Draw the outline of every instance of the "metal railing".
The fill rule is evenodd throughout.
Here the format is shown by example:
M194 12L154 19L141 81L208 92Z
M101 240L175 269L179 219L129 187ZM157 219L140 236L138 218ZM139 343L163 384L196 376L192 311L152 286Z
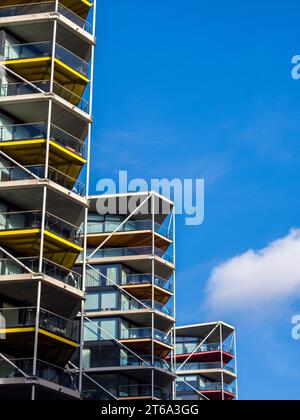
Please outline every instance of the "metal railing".
M19 96L37 94L46 93L47 94L53 93L59 96L71 104L75 106L84 112L88 114L89 106L88 101L75 94L66 88L54 82L53 86L53 90L51 93L50 86L50 81L45 80L45 81L22 82L8 83L4 84L0 84L0 97L5 98L3 97Z
M42 309L40 311L39 327L59 336L66 338L75 342L79 342L79 326L78 322L72 321ZM11 328L35 327L36 317L37 311L35 307L27 307L25 308L4 308L0 309L0 312L4 320L6 329Z
M67 269L44 258L43 260L42 273L59 281L75 288L81 290L82 284L82 275L76 272ZM0 275L5 276L20 274L25 274L29 272L26 268L22 266L12 259L10 258L2 258L0 261ZM27 257L17 258L20 262L35 274L39 274L39 257Z
M95 253L93 255L92 259L101 259L119 257L130 257L148 255L152 255L152 247L138 247L116 248L112 248L100 249ZM173 263L173 257L169 254L158 248L154 248L154 255L170 263ZM94 249L88 249L88 255L93 253Z
M111 368L120 366L123 367L135 367L152 366L152 357L148 355L144 355L139 358L135 356L114 357L106 359L107 358L103 358L96 360L90 360L86 363L84 367L85 369L98 368ZM155 367L169 371L171 368L170 364L165 360L155 356L154 361L154 365Z
M180 371L191 371L212 370L219 370L223 369L223 370L231 372L231 373L235 373L235 371L234 367L223 364L219 363L207 362L209 363L201 363L189 362L182 366L182 364L181 363L177 364L177 369L181 367Z
M198 390L199 392L220 391L224 390L224 392L227 392L233 394L234 396L236 392L234 387L224 383L215 382L199 383L194 383L194 380L191 384L194 388ZM177 392L190 393L191 389L185 382L178 380L176 383Z
M151 310L152 308L152 300L141 300L137 301L135 300L131 300L129 301L125 301L121 303L121 310L124 311L128 311L143 310L147 309ZM162 313L168 316L172 316L173 314L173 309L164 305L163 305L158 302L154 301L153 304L153 308L154 310Z
M120 225L121 221L119 222L105 222L89 223L87 233L90 234L111 233L115 231ZM135 220L133 221L129 221L121 226L121 228L116 232L124 232L141 231L148 230L152 231L153 227L151 220ZM170 239L172 236L172 232L166 227L159 224L155 222L154 225L154 231Z
M152 274L148 273L150 274L127 274L126 278L122 280L122 285L147 285L152 284ZM173 283L172 279L167 280L155 275L154 278L154 284L159 287L168 291L173 292Z
M69 372L64 369L37 359L36 377L50 382L69 389L76 390L78 389L78 378L73 372ZM3 359L0 359L0 378L7 379L15 378L19 378L23 376L21 372L24 372L27 376L32 376L33 370L33 359L31 358L29 359L9 359L11 363L10 363Z
M22 167L15 165L17 166L4 166L0 167L0 182L5 182L23 180L32 179L34 174L37 178L45 179L45 165L27 165ZM48 179L67 189L80 196L85 197L85 186L82 182L67 175L51 167L48 167Z
M19 5L7 6L0 7L0 18L18 16L41 13L54 12L55 10L55 1L49 1L51 2L33 3ZM92 32L92 27L90 23L86 21L66 7L59 3L58 8L58 12L65 17L84 30L90 33Z
M41 229L42 221L42 210L32 210L34 211L0 213L1 217L0 228L1 231L6 231L28 229ZM45 230L53 233L61 237L70 241L78 244L80 240L80 236L78 233L78 227L75 226L47 212L45 214Z
M200 343L196 342L193 342L189 343L177 343L176 346L177 350L176 351L177 355L186 354L191 354L197 349L196 353L204 353L217 351L221 351L222 348L224 350L223 351L232 355L234 355L234 350L232 347L225 344L221 345L220 343L207 343L203 344L198 348L196 347L198 347Z
M234 355L234 351L232 347L225 344L221 345L220 343L206 343L197 348L198 347L200 343L197 342L193 343L177 343L176 346L176 351L177 355L190 354L194 352L197 349L196 353L221 351L222 348L224 350L223 351L232 355Z
M0 142L21 141L28 140L47 139L48 124L46 122L42 123L38 123L16 124L10 125L0 126ZM55 125L51 124L50 127L50 140L54 141L64 147L70 151L79 155L83 157L85 156L85 143L79 139L63 130Z
M121 331L120 339L122 340L143 339L151 339L152 337L152 328L151 328L145 327L147 328L131 328ZM171 344L171 336L166 334L166 333L157 329L153 329L153 339L166 344L169 345Z
M17 44L9 45L4 47L4 52L3 56L5 61L14 60L37 58L44 57L52 57L52 48L53 46L51 41L47 41L45 42L37 42L33 43ZM55 48L55 58L61 61L68 66L82 75L88 78L89 72L89 64L75 54L68 50L62 46L56 43Z
M153 393L155 398L162 400L170 400L172 394L169 390L155 386L153 389L152 385L144 384L137 384L135 385L123 385L119 386L118 393L118 398L123 398L148 397L151 398Z

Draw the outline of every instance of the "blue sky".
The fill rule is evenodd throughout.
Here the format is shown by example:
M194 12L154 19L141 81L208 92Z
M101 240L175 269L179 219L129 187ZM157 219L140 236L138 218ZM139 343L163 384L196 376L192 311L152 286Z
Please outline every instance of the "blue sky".
M295 0L208 1L202 0L153 0L149 2L137 0L100 0L98 6L96 69L92 167L92 189L94 193L97 180L104 177L117 178L119 170L127 170L130 178L206 178L205 224L197 227L185 227L184 218L178 218L177 237L178 272L177 277L178 318L180 323L202 322L212 318L206 307L208 281L215 266L250 249L263 249L273 241L286 236L291 228L300 227L300 179L298 170L300 166L300 82L291 78L291 58L300 52L299 21L300 3ZM238 333L240 388L240 397L244 399L299 399L300 370L298 360L300 342L292 341L290 319L300 308L295 298L291 297L269 316L260 309L240 314L228 311L224 320L236 325ZM224 318L221 310L214 317Z

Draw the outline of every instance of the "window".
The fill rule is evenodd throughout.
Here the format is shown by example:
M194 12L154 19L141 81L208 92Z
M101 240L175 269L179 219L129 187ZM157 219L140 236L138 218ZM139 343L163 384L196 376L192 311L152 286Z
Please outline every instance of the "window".
M100 311L114 310L118 308L118 293L116 292L100 292L96 293L88 293L85 308L88 311Z
M93 269L89 267L87 268L86 279L86 287L100 287L109 285L114 284L120 284L120 269L118 265L113 266L94 266ZM111 280L111 282L108 281Z
M106 292L108 293L103 293L101 296L101 310L108 310L117 309L117 292Z
M95 311L99 309L100 308L99 299L100 295L97 293L90 293L92 294L88 294L87 297L86 301L85 308L87 311Z
M88 321L85 322L84 337L84 341L91 341L110 340L113 338L117 338L117 332L118 334L117 325L117 319L111 318L105 319L93 319L92 322Z

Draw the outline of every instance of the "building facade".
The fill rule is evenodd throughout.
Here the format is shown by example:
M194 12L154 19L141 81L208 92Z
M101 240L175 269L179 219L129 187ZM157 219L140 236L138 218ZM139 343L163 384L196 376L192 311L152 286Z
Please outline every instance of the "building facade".
M95 7L86 0L33 1L29 0L2 0L0 10L0 249L0 307L1 311L0 368L0 397L6 399L81 399L79 372L77 368L70 364L70 360L80 347L80 322L76 319L84 304L83 277L72 269L85 246L79 230L87 214L88 196L88 172L92 110L92 86L95 37Z
M200 324L176 327L176 351L177 399L187 400L231 400L238 399L237 367L236 350L236 335L234 327L222 322L214 322L216 323Z
M85 307L84 332L83 365L84 372L107 390L103 395L103 389L91 389L91 381L87 380L87 390L91 398L100 394L101 398L108 398L112 395L121 400L134 399L173 399L175 388L174 352L175 336L175 253L174 204L156 193L149 192L138 194L123 194L112 196L91 197L87 229L87 253L85 273L85 285L87 296Z
M225 351L226 342L234 333L233 328L221 323L217 328L221 329L219 342L214 325L176 328L175 231L175 216L174 203L154 192L90 196L89 187L96 11L96 0L93 4L86 0L33 1L29 0L2 0L0 10L0 312L0 400L122 400L233 399L237 394L230 388L237 371L231 369L236 350ZM211 328L211 335L202 343L206 333ZM179 351L183 342L189 351Z

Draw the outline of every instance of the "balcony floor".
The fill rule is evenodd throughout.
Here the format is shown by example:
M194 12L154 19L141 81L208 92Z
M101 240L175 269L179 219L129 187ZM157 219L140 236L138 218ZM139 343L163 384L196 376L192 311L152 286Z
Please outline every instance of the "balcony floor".
M41 232L41 228L31 228L27 229L11 230L4 230L0 231L0 244L23 254L27 256L38 255L40 247ZM74 265L77 258L82 249L81 247L48 231L45 231L44 256L45 258L62 266L71 269Z
M49 80L51 72L51 65L52 57L38 57L36 58L12 59L1 62L0 64L4 65L27 80L32 82L36 81ZM55 58L55 66L54 79L57 83L70 91L79 97L82 96L86 87L89 82L89 79L70 67L70 66Z
M5 141L0 143L0 150L2 151L23 165L41 165L45 164L46 139L29 139L31 140L11 141ZM50 166L74 179L78 177L86 160L70 149L60 145L54 141L50 141L50 151L49 160Z
M152 230L138 230L134 231L117 232L111 236L109 240L105 243L105 247L117 247L121 248L126 247L147 247L152 246ZM108 233L102 233L88 234L88 238L87 238L89 246L99 246L110 236L112 232ZM172 243L171 240L155 232L154 236L155 246L156 247L164 251L168 249Z
M125 290L134 296L141 300L147 300L152 299L152 285L150 284L143 284L141 285L123 285L121 286L123 290ZM157 286L154 286L154 299L158 302L162 304L166 304L171 298L173 296L172 292L169 291L161 288Z
M54 364L58 366L65 366L72 356L75 351L79 346L76 342L69 340L58 335L49 332L44 329L40 328L39 331L38 354L38 358L46 362ZM17 359L33 358L34 349L35 327L18 327L14 328L0 329L0 334L6 334L6 338L0 341L0 352L8 354Z

